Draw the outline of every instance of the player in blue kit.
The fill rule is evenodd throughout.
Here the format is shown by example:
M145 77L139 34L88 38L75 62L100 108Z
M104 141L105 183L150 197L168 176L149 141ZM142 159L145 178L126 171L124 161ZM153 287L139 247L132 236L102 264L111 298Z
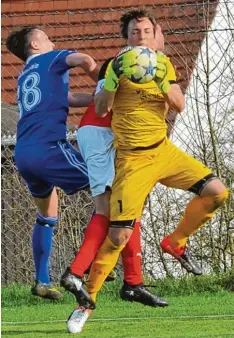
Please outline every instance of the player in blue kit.
M33 197L38 210L37 218L33 230L32 242L34 261L36 272L36 282L32 290L32 294L52 299L58 299L62 297L61 293L51 285L48 264L52 246L54 228L58 219L58 200L55 186L60 187L68 195L74 194L78 191L89 187L89 183L86 166L79 152L66 141L66 124L69 107L69 102L73 99L68 99L69 69L73 67L80 67L96 82L98 77L98 68L94 60L89 55L67 50L54 50L55 46L42 29L35 27L24 27L23 29L11 33L7 39L6 44L9 51L26 63L18 79L18 87L17 92L19 112L19 121L17 127L17 140L15 150L15 161L20 174L26 182L30 192ZM81 280L79 286L83 289Z

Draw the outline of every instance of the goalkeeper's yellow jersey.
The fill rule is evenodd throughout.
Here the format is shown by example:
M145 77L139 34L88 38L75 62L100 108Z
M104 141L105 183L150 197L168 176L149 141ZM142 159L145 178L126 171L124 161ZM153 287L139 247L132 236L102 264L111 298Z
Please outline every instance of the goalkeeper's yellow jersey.
M138 147L147 147L156 143L164 138L167 132L167 125L165 120L168 111L165 105L165 101L161 91L155 82L153 81L146 84L137 84L132 82L123 76L120 80L118 89L116 93L112 109L113 113L112 118L112 127L115 137L114 143L116 148L121 149L132 149ZM168 67L167 80L171 82L176 81L175 69L167 57Z

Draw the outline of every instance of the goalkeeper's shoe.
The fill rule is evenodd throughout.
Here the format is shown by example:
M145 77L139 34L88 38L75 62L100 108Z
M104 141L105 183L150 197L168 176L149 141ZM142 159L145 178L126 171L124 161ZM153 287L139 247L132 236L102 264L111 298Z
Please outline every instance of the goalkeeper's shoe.
M161 241L160 245L164 252L169 254L179 261L182 267L186 269L188 273L192 273L195 275L199 275L203 274L201 269L198 265L196 261L192 258L190 253L189 252L188 248L185 247L181 248L177 248L172 245L168 236L167 236Z
M78 304L88 309L95 309L95 304L86 290L83 283L82 279L71 272L69 268L67 268L60 280L60 285L73 294L76 298Z
M137 285L133 286L125 282L120 290L120 296L123 300L133 302L138 302L143 304L146 305L154 307L163 307L168 306L168 302L167 301L152 293L142 284Z
M91 314L92 312L92 310L84 308L85 307L79 306L72 312L67 321L67 328L69 332L74 334L76 333L80 333L82 330L85 323Z
M35 285L31 287L31 293L32 295L53 300L58 300L63 298L63 296L61 292L50 284L45 284L38 281L35 281Z

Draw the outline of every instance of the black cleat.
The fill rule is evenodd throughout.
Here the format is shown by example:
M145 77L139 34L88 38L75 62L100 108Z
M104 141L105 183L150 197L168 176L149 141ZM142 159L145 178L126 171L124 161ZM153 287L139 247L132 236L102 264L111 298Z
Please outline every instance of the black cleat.
M128 283L125 282L120 290L120 296L123 300L133 302L138 302L143 304L146 305L154 307L163 307L168 306L168 302L165 300L156 295L152 294L143 284L141 284L134 286L128 284Z
M68 267L60 279L60 285L70 292L76 297L77 303L87 309L91 309L91 310L95 309L95 304L91 298L88 292L84 288L82 279L79 276L73 275Z
M192 273L195 275L200 275L202 274L202 270L193 259L190 254L188 248L183 248L179 249L175 248L171 243L168 236L167 236L161 241L160 245L164 252L165 252L171 255L180 262L181 266L187 270L187 272ZM182 253L181 251L183 249Z
M63 296L61 292L51 284L47 284L39 282L40 281L35 281L35 285L31 287L31 293L32 295L48 299L55 300L59 300L63 298Z

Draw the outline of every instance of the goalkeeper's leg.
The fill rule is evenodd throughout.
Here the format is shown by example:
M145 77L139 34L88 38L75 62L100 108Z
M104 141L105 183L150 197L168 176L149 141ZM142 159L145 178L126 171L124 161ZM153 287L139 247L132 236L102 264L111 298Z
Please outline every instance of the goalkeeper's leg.
M134 220L130 221L112 221L110 229L107 237L101 247L93 263L88 280L87 285L87 289L93 301L96 302L96 297L97 293L101 288L104 281L106 277L109 273L118 260L119 254L126 246L126 242L128 242L132 234L132 230L134 226L135 221ZM142 303L146 305L155 306L168 306L167 302L159 297L150 293L150 291L145 288L142 283L141 283L131 286L124 284L124 290L122 290L121 295L124 300L135 301Z
M134 225L133 232L127 244L124 248L121 253L124 275L124 282L120 290L120 296L123 300L133 302L138 302L142 304L154 307L161 306L163 307L168 305L167 301L159 297L153 293L143 284L142 267L141 242L141 224L140 219L137 219Z
M108 233L109 225L109 207L110 191L106 191L105 193L94 197L96 211L86 229L84 240L71 265L68 272L67 272L62 276L62 280L71 273L75 276L82 278L91 265L95 257L98 250L102 244ZM124 272L124 279L125 283L133 286L138 285L143 283L141 269L141 256L140 233L140 220L135 225L133 233L122 254L122 260ZM112 269L106 280L110 280L115 278L116 274ZM61 282L62 286L65 283Z
M108 235L104 241L98 252L92 265L87 284L87 290L91 296L94 302L96 301L96 294L101 288L105 280L105 279L116 264L119 257L119 255L124 248L130 237L132 233L132 226L134 223L134 221L123 221L124 222L114 222L119 225L117 227L113 227L113 221L111 224ZM127 222L129 223L129 227L125 227Z
M187 271L198 275L202 274L202 270L200 268L192 258L187 250L186 245L188 238L207 222L209 219L210 221L216 211L228 197L228 192L224 185L220 181L219 179L214 179L207 183L208 179L213 178L213 175L207 175L207 182L205 178L196 183L190 190L200 194L190 201L186 208L184 216L177 227L174 232L165 237L161 243L162 249L176 258Z

